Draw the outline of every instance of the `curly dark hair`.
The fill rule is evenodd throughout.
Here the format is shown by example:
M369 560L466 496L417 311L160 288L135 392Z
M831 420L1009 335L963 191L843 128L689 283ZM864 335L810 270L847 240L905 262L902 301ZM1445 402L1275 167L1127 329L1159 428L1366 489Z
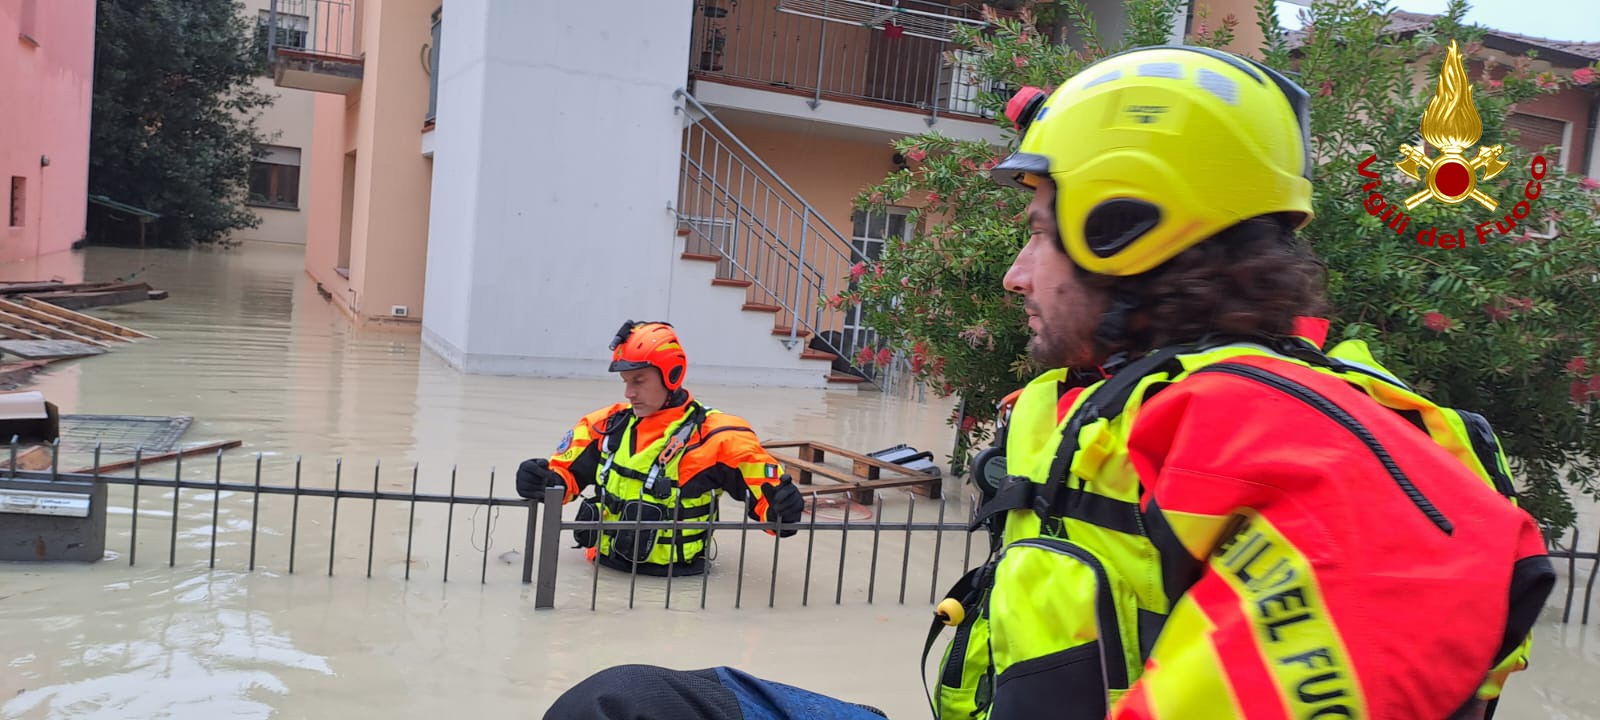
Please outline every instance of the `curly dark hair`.
M1109 351L1125 350L1137 353L1173 344L1196 340L1211 333L1280 336L1291 334L1295 317L1323 313L1326 267L1298 240L1286 217L1262 216L1239 223L1186 250L1147 273L1127 278L1085 274L1085 282L1110 293L1115 304L1118 297L1137 304L1128 317L1124 339Z

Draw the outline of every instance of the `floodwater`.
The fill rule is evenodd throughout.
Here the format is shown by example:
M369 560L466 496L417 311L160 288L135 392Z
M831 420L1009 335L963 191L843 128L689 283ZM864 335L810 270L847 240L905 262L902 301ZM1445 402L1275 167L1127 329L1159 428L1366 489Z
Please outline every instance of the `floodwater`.
M254 503L250 492L142 488L136 514L128 487L114 487L106 561L90 566L0 565L0 718L431 717L449 714L538 717L559 692L596 669L632 661L693 668L722 664L880 707L899 719L928 716L916 666L934 589L942 592L975 553L962 534L884 534L874 546L871 533L797 535L776 544L763 533L718 532L716 564L709 578L676 578L669 593L664 580L593 570L563 537L554 610L535 610L533 587L520 582L526 510L359 501L271 495ZM489 496L508 497L519 460L549 454L574 419L617 398L619 383L460 375L423 349L414 332L352 331L305 277L298 248L249 244L236 251L87 250L87 280L135 276L171 293L171 299L95 310L95 314L158 336L96 357L59 363L28 381L66 413L193 416L184 444L234 439L245 443L223 458L188 458L180 471L184 480L251 483L288 486L318 487L397 492L450 493ZM907 442L942 459L951 442L947 400L908 401L869 393L694 385L701 401L748 418L765 439L813 439L864 451ZM1501 718L1600 718L1600 622L1561 624L1562 584L1539 628L1533 668L1518 677L1500 708ZM934 521L941 503L893 490L878 508L848 507L850 522ZM947 520L959 520L968 509L947 480ZM171 478L176 468L170 463L146 468L146 477ZM576 342L604 342L611 329L593 328ZM839 520L847 508L828 506L817 513L821 520ZM62 458L62 469L90 464L80 453Z

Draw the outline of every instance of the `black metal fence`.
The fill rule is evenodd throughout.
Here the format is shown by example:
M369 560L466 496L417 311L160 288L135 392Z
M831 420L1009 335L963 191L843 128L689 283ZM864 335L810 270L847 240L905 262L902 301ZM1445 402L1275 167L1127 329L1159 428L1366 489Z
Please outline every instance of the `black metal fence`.
M755 566L759 553L771 553L767 571L750 582L762 582L767 608L775 607L779 597L798 597L801 606L810 605L815 589L842 605L847 594L873 604L879 601L881 568L890 571L897 603L921 602L922 577L926 577L927 604L935 604L946 584L988 556L986 533L965 531L974 506L971 496L956 504L906 496L903 519L888 520L882 491L871 508L847 503L840 519L818 520L828 500L811 494L809 517L798 524L755 522L741 511L738 520L586 521L563 518L560 489L549 490L545 502L495 497L496 477L490 470L486 496L457 494L457 469L450 468L446 493L420 492L421 466L409 468L409 483L389 481L396 490L383 490L383 464L373 463L370 484L348 478L343 460L333 463L331 485L304 482L305 464L297 457L291 467L293 484L263 483L263 455L257 454L247 482L225 481L222 451L204 464L209 480L185 480L183 456L177 455L170 477L152 477L137 453L129 475L103 472L98 449L92 468L62 472L57 452L46 470L18 470L17 447L11 447L10 486L40 489L96 486L123 489L107 505L127 514L126 539L106 537L108 556L125 546L128 566L139 562L141 533L164 532L167 566L177 566L180 548L196 549L196 543L180 544L180 536L207 535L207 568L217 568L219 538L228 535L228 545L248 545L244 567L256 573L261 535L281 536L287 523L286 557L274 557L290 575L303 570L308 559L301 549L313 532L302 526L326 522L326 575L336 573L341 521L365 535L365 575L372 578L383 520L404 518L403 580L410 581L419 534L418 508L444 508L441 542L420 536L431 547L442 547L441 580L449 582L458 506L473 509L470 543L478 554L479 583L488 583L491 549L500 512L508 508L526 513L521 545L521 583L533 585L536 608L555 608L561 578L572 577L587 587L589 608L596 611L601 594L601 563L561 560L562 533L574 531L709 530L723 540L736 531L737 559L729 564L718 558L712 570L693 577L645 577L665 608L673 608L673 587L698 586L696 605L706 609L714 575L721 591L731 589L733 608L743 608L748 566ZM1562 622L1570 622L1575 605L1582 605L1581 623L1587 625L1600 566L1600 543L1591 551L1579 550L1583 535L1575 529L1567 542L1550 542L1550 556L1565 569ZM624 573L606 569L608 590L626 576L628 608L636 607L641 576L636 565ZM804 568L798 575L782 571L781 559L802 551ZM166 512L166 491L170 491L170 521L154 527L140 515ZM270 522L262 520L263 498L287 498L288 507L275 506ZM301 507L309 499L327 500L326 515ZM1575 603L1580 571L1586 566L1582 603ZM479 512L489 513L480 538L476 525ZM569 582L565 598L576 601L582 597ZM869 513L871 520L852 520L852 512ZM152 498L163 504L160 511L148 509ZM796 534L780 540L774 536L790 529ZM318 553L315 568L323 570L323 556ZM400 539L390 528L384 537ZM919 521L919 511L934 517ZM974 558L974 542L983 544ZM734 566L730 582L725 566Z

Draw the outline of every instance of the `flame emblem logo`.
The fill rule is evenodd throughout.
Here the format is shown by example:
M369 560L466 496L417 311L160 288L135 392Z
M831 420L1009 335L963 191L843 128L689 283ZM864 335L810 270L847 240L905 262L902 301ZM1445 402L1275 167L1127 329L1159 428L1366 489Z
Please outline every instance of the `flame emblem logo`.
M1469 161L1463 152L1477 143L1482 133L1481 120L1473 101L1471 86L1456 42L1452 39L1438 81L1436 91L1421 119L1421 132L1426 143L1441 150L1441 154L1433 158L1428 157L1421 147L1404 144L1399 149L1404 159L1395 165L1410 178L1426 182L1427 188L1406 199L1405 208L1410 210L1431 198L1446 204L1459 204L1470 198L1493 212L1499 204L1477 188L1479 170L1485 171L1481 181L1488 181L1504 170L1509 164L1499 159L1504 145L1479 148L1476 156Z

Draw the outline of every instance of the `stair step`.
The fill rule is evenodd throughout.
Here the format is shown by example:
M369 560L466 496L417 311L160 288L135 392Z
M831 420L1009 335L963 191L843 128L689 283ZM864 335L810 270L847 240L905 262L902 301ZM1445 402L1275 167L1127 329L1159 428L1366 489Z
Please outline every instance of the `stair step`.
M804 360L821 360L830 362L839 357L832 353L814 350L809 348L802 351L799 357Z
M857 376L838 373L831 373L827 378L827 382L835 384L860 384L867 381Z
M714 286L722 286L748 288L752 286L753 282L748 280L744 280L723 278L713 278L710 283Z
M791 326L775 326L772 332L773 336L788 336L791 332ZM800 329L796 334L797 337L810 337L812 332L805 329Z
M712 254L703 254L699 253L683 252L680 257L685 260L689 260L713 262L720 262L722 258L718 255Z
M691 229L686 227L677 229L676 234L681 237L688 237L691 233Z
M760 312L775 313L780 312L782 308L780 306L768 304L747 302L742 306L742 310L752 312Z

